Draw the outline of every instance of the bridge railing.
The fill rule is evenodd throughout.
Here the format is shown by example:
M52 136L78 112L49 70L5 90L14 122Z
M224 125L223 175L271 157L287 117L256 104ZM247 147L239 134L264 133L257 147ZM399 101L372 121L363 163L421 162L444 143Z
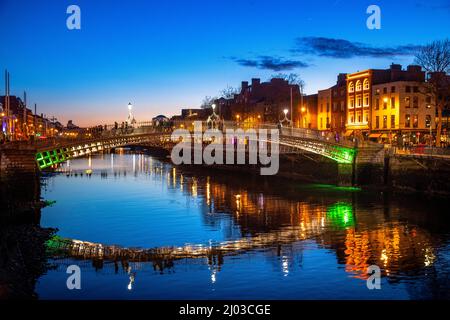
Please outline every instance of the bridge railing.
M118 127L114 126L111 128L105 130L105 126L96 130L89 127L89 130L85 129L80 130L76 136L65 136L51 137L41 140L37 140L30 142L37 149L43 149L51 147L65 146L84 142L95 141L101 139L105 139L117 137L123 137L133 135L168 132L168 128L156 128L148 125L146 126L143 125L139 127L135 126L123 127Z
M397 155L410 155L415 156L413 155L424 156L432 156L449 157L450 159L450 148L439 148L427 146L417 146L413 147L409 147L405 148L394 147L393 153Z
M333 143L340 144L350 147L356 146L353 140L349 140L344 137L337 137L331 133L326 133L318 130L302 128L282 127L272 124L262 124L258 127L268 129L279 129L282 136L299 138L311 140L317 140L329 143Z
M152 133L169 133L176 129L185 129L190 131L194 130L194 120L176 120L164 122L158 124L152 121L139 122L132 125L123 124L117 124L100 126L79 129L71 135L66 135L34 141L34 145L38 148L43 148L48 146L65 145L85 141L122 136ZM226 129L259 129L278 129L281 136L323 141L328 143L339 144L352 148L356 145L354 140L350 140L343 136L337 136L330 132L325 132L313 129L284 127L276 124L265 123L253 124L231 121L221 121L216 124L224 133ZM207 123L207 121L201 121L203 131L211 127L211 123ZM365 146L371 142L358 141L359 146Z

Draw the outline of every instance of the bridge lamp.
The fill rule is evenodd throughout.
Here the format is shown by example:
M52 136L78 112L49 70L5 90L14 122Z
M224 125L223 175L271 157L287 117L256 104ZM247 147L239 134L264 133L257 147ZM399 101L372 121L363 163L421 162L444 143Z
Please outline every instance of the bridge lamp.
M216 106L216 104L212 104L212 107L211 105L213 112L215 110Z
M284 109L283 111L285 115L285 117L286 117L288 113L288 109Z
M128 105L128 110L131 111L132 109L132 105L130 102Z

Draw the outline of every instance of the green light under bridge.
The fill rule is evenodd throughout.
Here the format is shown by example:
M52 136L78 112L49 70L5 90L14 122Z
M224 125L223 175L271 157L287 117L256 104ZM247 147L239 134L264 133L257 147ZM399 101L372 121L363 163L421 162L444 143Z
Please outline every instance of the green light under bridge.
M354 158L356 155L356 149L339 146L332 146L328 151L327 157L334 160L339 163L348 164L354 163L353 162Z
M50 167L55 164L58 164L66 161L70 159L69 150L66 148L58 148L60 149L56 149L48 151L38 152L36 155L36 159L39 169L42 169Z
M328 207L327 212L327 219L331 224L333 226L341 229L354 226L355 223L354 218L352 206L351 204L344 202L338 202Z

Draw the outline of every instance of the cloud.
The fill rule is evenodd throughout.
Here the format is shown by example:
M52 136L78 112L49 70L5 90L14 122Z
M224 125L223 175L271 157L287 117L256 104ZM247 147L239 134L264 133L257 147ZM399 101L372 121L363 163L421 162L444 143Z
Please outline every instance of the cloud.
M237 63L242 66L249 67L254 67L259 69L263 69L275 71L286 71L291 70L297 68L305 68L310 65L306 63L301 61L296 60L292 60L275 57L269 56L260 56L255 59L245 59L241 58L231 57L231 59Z
M422 46L414 45L404 45L389 47L375 47L370 45L357 42L352 42L347 40L321 37L302 37L296 39L296 45L291 51L296 53L314 55L322 57L342 58L345 59L356 57L370 57L379 58L412 55Z

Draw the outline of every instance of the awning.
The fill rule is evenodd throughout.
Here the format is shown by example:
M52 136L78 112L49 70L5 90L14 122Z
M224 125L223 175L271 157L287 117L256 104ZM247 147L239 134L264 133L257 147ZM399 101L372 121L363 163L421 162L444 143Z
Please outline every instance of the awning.
M383 134L377 133L373 134L371 134L370 133L369 138L378 138Z
M381 135L381 138L388 138L388 134L384 133Z
M352 136L353 130L347 130L345 134L343 135L346 137L350 136L351 134Z

